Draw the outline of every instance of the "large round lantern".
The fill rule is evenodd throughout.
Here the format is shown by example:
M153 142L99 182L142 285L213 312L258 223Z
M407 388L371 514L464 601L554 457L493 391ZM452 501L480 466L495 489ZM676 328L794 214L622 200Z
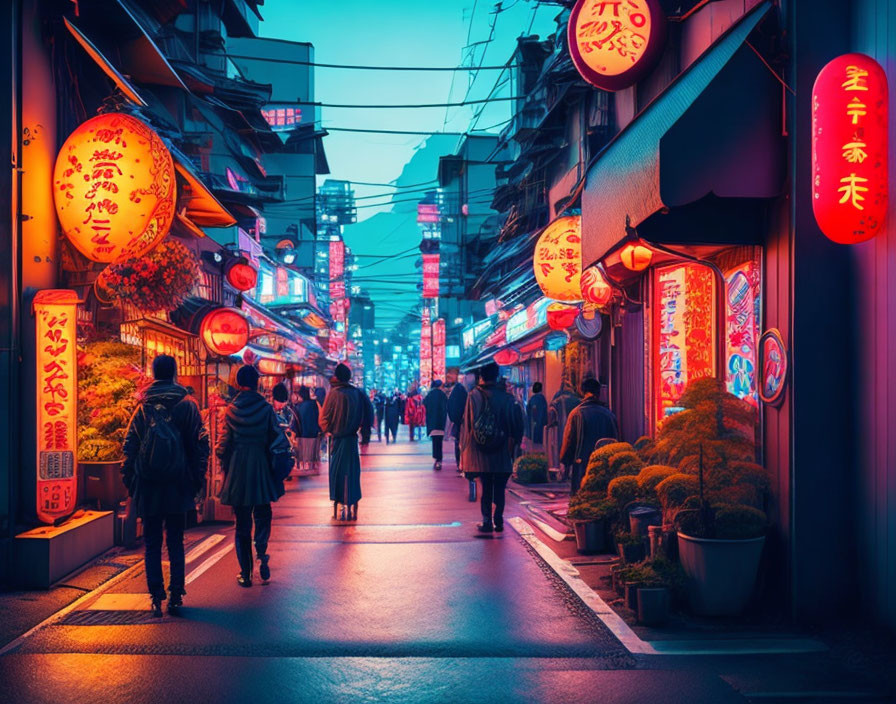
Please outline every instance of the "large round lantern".
M828 63L819 74L814 85L812 99L812 201L815 218L822 232L832 241L843 244L854 244L875 237L888 213L888 90L886 74L875 60L863 54L845 54Z
M628 244L620 251L620 260L624 267L632 271L642 271L648 267L652 261L653 251L646 247L638 244Z
M605 0L578 0L571 12L568 24L567 35L570 54L579 73L586 81L603 90L617 91L632 85L652 69L662 52L666 34L666 18L659 0L625 0L621 2L609 2Z
M579 282L582 270L581 229L581 216L564 216L551 223L544 231L537 242L533 263L534 273L539 286L546 297L560 301L581 301Z
M256 268L250 264L246 258L241 257L232 260L227 264L225 273L228 283L235 289L242 292L256 289L258 272Z
M217 355L226 356L236 354L248 344L250 331L248 321L238 309L222 307L212 310L204 317L200 326L200 336L208 350Z
M574 324L579 311L578 307L561 303L552 303L548 306L546 314L548 326L553 330L563 330L570 327Z
M107 113L93 118L80 125L67 139L57 157L54 174L53 189L57 215L63 231L75 247L90 260L106 264L123 256L138 257L151 249L168 233L175 214L176 186L175 172L171 155L157 134L139 119L122 113Z
M581 296L587 302L599 306L604 306L611 300L613 292L611 285L606 281L603 275L595 265L584 271L581 277Z
M493 361L500 366L507 366L516 363L519 359L520 356L518 351L512 348L505 348L494 354Z

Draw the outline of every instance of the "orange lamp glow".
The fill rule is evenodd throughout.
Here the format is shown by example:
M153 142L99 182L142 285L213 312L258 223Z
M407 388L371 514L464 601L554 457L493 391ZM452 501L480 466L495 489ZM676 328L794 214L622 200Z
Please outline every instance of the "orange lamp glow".
M259 373L263 375L282 376L286 374L286 366L284 362L280 360L269 358L262 358L258 360L257 367Z
M567 32L571 56L576 67L584 79L593 85L604 90L615 91L631 86L651 69L661 54L666 32L665 16L658 0L631 0L617 1L595 0L578 0L570 15Z
M623 266L632 271L642 271L648 267L652 261L653 251L644 246L636 244L628 244L620 251L620 258Z
M606 280L598 268L593 266L588 268L581 276L581 296L587 302L599 306L604 306L611 300L613 293L612 287Z
M245 317L239 310L232 308L218 308L211 311L204 317L200 326L200 336L208 350L217 355L226 356L236 354L248 344L250 331L249 324Z
M564 216L551 223L544 231L537 242L533 263L534 273L539 286L546 297L559 301L568 301L573 302L581 300L580 279L582 273L581 216Z
M254 289L257 284L257 270L243 258L231 260L226 270L226 277L229 284L239 291L246 291Z
M519 360L520 356L519 352L511 348L507 348L499 351L493 356L493 361L500 366L508 366L515 363Z
M68 137L57 157L54 174L53 189L57 215L64 233L78 250L91 261L109 263L123 256L134 257L142 255L158 243L168 232L175 214L176 186L175 171L170 153L156 133L136 117L120 113L106 113L84 122Z
M833 242L852 245L875 237L887 218L888 204L888 90L886 74L881 66L869 56L854 53L841 56L828 63L820 72L813 87L812 104L812 202L815 218L822 232Z
M77 469L75 460L77 451L77 364L76 329L78 297L73 290L41 290L35 296L33 302L36 337L37 456L37 483L36 509L38 520L48 524L71 514L75 509L77 498Z
M574 323L579 311L578 307L561 303L552 303L548 306L546 314L548 326L553 330L562 330L571 327Z

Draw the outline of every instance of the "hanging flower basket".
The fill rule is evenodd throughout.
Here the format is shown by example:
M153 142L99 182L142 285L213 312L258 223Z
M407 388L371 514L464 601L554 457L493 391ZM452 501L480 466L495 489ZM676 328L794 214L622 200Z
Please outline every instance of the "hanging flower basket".
M199 280L199 264L192 252L180 242L169 240L162 243L144 256L109 265L101 276L104 291L118 300L129 302L145 313L175 310L190 293Z

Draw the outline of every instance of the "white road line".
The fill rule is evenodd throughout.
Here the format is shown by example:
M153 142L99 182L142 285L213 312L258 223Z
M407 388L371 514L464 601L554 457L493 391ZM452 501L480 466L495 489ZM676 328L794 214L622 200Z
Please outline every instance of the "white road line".
M233 551L233 546L227 545L215 553L190 572L186 577L185 584L190 584L219 561L227 554Z
M209 536L189 551L185 557L185 562L189 563L197 558L206 552L220 542L226 537L222 534L214 534Z

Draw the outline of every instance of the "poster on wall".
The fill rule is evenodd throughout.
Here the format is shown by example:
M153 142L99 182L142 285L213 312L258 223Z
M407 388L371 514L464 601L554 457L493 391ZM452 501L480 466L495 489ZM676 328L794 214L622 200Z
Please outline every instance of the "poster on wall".
M726 292L726 355L725 360L726 388L730 393L758 408L757 372L758 366L758 348L761 283L760 278L760 268L756 260L749 260L725 272Z
M697 264L684 264L656 269L654 275L654 341L653 378L655 409L655 421L659 424L665 418L681 410L677 403L688 383L694 380L715 375L716 355L714 340L715 319L715 279L710 268Z

